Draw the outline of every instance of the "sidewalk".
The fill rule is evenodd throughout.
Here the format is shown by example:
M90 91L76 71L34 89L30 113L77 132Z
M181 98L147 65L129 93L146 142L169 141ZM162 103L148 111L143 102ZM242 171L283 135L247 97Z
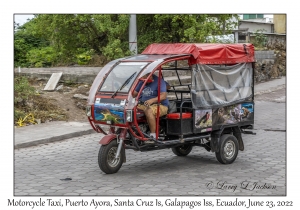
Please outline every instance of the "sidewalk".
M254 88L254 95L256 95L270 92L281 89L286 87L286 77L283 77L279 79L274 79L270 81L260 83L255 85Z
M39 144L43 144L61 140L93 133L96 133L92 128L87 118L87 123L81 122L73 122L57 121L35 125L33 125L17 128L14 129L14 149L34 146Z
M86 123L74 122L65 122L59 121L28 126L23 127L14 129L14 145L15 149L33 146L66 139L80 136L93 133L96 133L91 126L88 121ZM286 77L283 77L279 79L274 79L270 81L261 83L255 85L255 95L261 94L284 88L286 87Z

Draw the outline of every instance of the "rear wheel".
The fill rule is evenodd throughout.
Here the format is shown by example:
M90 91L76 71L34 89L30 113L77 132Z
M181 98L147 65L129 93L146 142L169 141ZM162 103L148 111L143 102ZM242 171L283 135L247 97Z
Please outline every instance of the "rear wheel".
M191 152L192 148L192 146L190 145L182 145L184 146L180 146L172 148L172 151L175 155L180 156L186 156Z
M223 164L230 164L234 162L238 154L239 145L237 140L235 136L227 134L223 135L222 134L220 141L220 147L219 152L216 152L216 157L219 162Z
M124 154L125 152L123 147L121 150L121 152L118 158L115 158L118 146L116 138L110 142L110 143L106 145L102 145L100 148L98 156L98 164L100 168L104 173L109 174L116 173L121 167L123 163L124 159Z

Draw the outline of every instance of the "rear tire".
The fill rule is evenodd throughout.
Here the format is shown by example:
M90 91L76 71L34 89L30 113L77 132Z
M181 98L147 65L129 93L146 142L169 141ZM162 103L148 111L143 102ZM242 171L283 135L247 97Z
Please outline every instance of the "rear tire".
M118 147L117 140L115 139L110 142L110 143L106 145L102 145L99 150L98 159L98 164L100 168L104 173L109 174L116 173L121 167L123 163L125 154L124 148L122 148L120 153L119 158L116 159L115 157L117 150Z
M216 157L219 162L223 164L230 164L234 162L237 157L239 148L239 145L237 140L235 136L227 134L225 134L221 136L220 143L220 147L219 152L216 152Z
M192 146L190 145L182 145L184 146L173 147L172 150L173 153L178 156L186 156L191 152L192 148Z

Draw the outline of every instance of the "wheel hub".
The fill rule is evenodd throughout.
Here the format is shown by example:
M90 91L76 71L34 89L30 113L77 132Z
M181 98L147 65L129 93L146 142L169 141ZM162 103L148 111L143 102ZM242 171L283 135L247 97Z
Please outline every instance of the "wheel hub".
M227 142L226 143L224 147L224 155L227 159L231 159L234 155L235 154L235 150L236 150L234 142L231 140L230 140Z
M120 156L119 158L115 158L117 150L117 147L112 147L109 151L107 157L107 163L108 163L110 167L116 167L118 164L120 160Z
M189 145L183 145L185 146L182 146L178 149L182 152L186 152L189 148Z

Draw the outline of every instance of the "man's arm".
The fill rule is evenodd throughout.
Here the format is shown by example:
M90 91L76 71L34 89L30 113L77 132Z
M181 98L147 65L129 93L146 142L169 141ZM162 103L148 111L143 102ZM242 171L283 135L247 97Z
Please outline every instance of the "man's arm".
M158 97L154 97L156 98L152 98L144 102L145 105L148 106L152 105L153 104L158 102ZM165 100L167 97L167 92L161 92L160 95L160 101Z
M132 93L133 98L137 97L138 93L137 91L133 90Z
M171 89L171 87L168 82L165 81L166 85L166 89L169 90Z
M133 98L137 97L138 93L139 92L142 85L142 83L140 80L138 84L135 89L135 90L132 91L132 94Z

